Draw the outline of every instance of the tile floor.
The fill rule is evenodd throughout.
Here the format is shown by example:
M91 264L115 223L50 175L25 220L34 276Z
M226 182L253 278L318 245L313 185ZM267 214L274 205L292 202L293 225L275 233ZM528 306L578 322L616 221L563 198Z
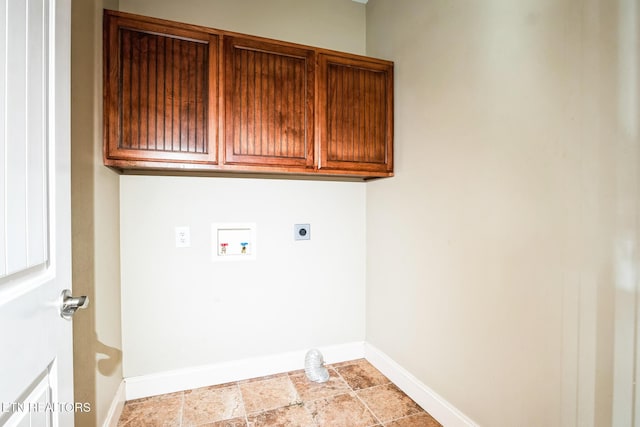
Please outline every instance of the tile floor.
M328 382L321 384L310 382L302 370L265 377L134 400L126 402L118 427L127 427L277 427L435 427L441 425L364 359L360 359L328 366L330 377Z

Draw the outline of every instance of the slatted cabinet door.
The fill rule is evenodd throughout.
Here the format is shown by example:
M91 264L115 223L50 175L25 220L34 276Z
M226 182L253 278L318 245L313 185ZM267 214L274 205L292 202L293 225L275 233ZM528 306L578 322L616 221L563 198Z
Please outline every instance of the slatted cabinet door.
M217 140L218 136L218 91L219 35L183 27L177 28L157 22L145 22L107 14L105 16L105 139L105 164L115 166L126 166L127 159L141 165L144 161L161 162L179 162L216 164L218 160Z
M104 11L104 164L119 169L267 173L373 178L393 176L393 62L204 27L114 11Z
M271 171L313 170L314 166L314 115L314 82L315 54L313 50L285 44L275 44L248 38L225 36L224 44L225 84L225 165L269 166Z
M372 176L391 176L393 169L393 63L388 61L337 55L321 54L319 58L318 103L322 108L317 116L317 125L320 150L318 169L322 172L342 171L368 174Z

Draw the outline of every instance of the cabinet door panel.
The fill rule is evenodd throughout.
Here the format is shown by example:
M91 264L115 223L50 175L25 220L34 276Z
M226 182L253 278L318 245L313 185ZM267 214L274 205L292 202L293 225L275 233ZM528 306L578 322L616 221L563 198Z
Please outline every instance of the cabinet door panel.
M320 55L319 104L323 106L322 114L319 114L319 124L321 155L319 168L352 171L368 171L386 173L392 172L393 122L392 65L383 61L376 62L352 58L327 55Z
M225 58L225 164L234 164L313 168L313 121L314 51L283 45L277 45L249 39L226 37L224 42Z
M218 36L182 29L172 29L153 24L115 18L107 16L105 25L110 25L107 38L105 93L106 97L105 125L108 141L105 155L109 159L217 163L217 112Z

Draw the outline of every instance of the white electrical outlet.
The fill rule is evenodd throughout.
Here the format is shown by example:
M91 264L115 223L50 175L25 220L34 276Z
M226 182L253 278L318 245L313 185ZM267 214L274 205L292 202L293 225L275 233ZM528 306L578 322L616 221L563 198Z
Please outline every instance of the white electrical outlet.
M176 247L179 248L190 247L190 228L185 226L181 226L179 227L175 227L175 233Z

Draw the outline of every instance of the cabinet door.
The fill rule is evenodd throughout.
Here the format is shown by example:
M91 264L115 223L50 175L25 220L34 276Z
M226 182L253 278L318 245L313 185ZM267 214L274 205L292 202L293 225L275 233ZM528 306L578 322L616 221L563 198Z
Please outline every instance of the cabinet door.
M105 164L125 167L148 162L162 162L217 163L218 81L218 63L219 41L217 35L193 30L115 16L106 14L105 19Z
M290 171L314 167L313 127L315 51L285 44L275 44L248 38L225 36L224 46L225 90L225 128L224 133L225 165L268 166L272 170Z
M367 174L371 176L390 176L393 170L393 66L392 62L356 57L322 54L319 58L318 126L320 151L319 169L326 172L339 171Z

